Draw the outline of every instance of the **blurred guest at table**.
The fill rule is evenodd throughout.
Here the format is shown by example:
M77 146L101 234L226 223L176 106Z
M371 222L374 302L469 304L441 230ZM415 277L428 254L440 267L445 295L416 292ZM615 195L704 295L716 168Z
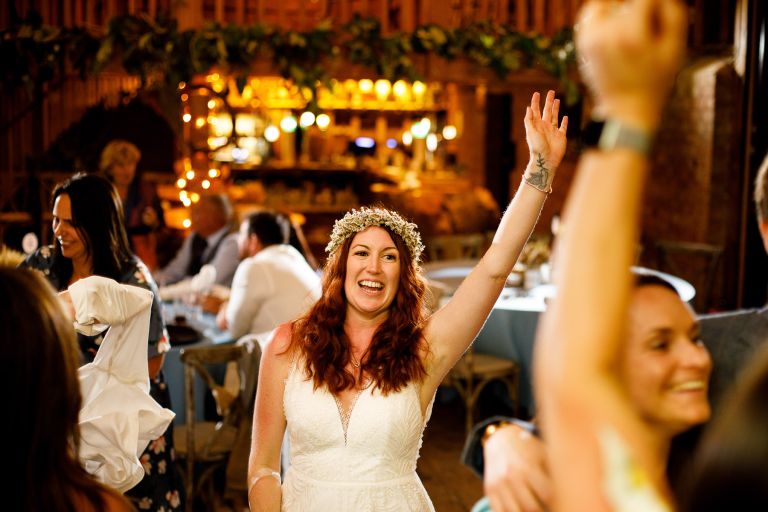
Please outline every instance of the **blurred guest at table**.
M116 188L123 204L126 230L130 244L135 254L152 270L157 269L157 232L165 226L162 207L154 185L144 180L141 172L137 172L137 165L141 157L141 151L133 144L125 140L116 139L108 143L102 151L99 166L100 171L106 175Z
M284 216L271 211L259 211L248 216L241 224L238 236L239 254L242 259L233 278L229 300L221 305L217 319L219 327L228 331L235 339L249 333L256 334L270 332L281 324L296 318L310 307L319 299L321 290L320 279L304 257L289 243L290 221Z
M40 270L57 290L64 290L80 279L93 275L111 278L120 283L135 285L152 291L155 295L152 306L148 343L148 361L150 381L150 394L161 406L170 408L170 396L161 371L165 352L169 350L170 346L162 318L157 288L146 266L130 251L124 226L121 204L115 188L103 176L78 174L57 185L53 193L53 229L57 244L44 247L28 257L22 266ZM151 442L140 458L146 472L145 478L125 495L132 497L139 509L170 510L181 506L183 486L178 476L174 462L172 431L170 426L164 435ZM101 334L91 337L77 334L84 362L90 362L95 355L103 338Z
M192 230L171 262L154 274L160 285L169 285L194 276L198 273L203 265L210 264L216 269L216 279L214 283L229 287L239 262L238 235L232 232L233 213L231 204L225 194L206 194L201 196L199 202L191 207L191 226Z
M127 511L132 509L129 503L116 491L101 484L85 471L77 457L80 439L78 419L82 399L77 374L80 359L72 325L50 285L37 272L0 266L0 296L12 297L0 311L0 341L4 364L3 389L23 391L7 393L4 401L7 413L2 425L2 437L6 442L5 455L12 464L4 478L3 503L8 510L70 512Z

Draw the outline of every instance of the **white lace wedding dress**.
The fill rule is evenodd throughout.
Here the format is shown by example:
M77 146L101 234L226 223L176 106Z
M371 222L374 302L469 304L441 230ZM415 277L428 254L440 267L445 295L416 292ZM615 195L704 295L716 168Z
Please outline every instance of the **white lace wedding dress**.
M345 420L334 396L323 389L313 390L312 381L305 378L303 370L293 366L286 381L284 403L290 446L291 464L286 474L282 488L282 510L291 512L320 511L335 512L364 511L435 511L433 506L416 472L416 465L422 441L422 433L431 413L432 402L422 418L417 385L411 383L399 392L384 396L370 387L360 392Z

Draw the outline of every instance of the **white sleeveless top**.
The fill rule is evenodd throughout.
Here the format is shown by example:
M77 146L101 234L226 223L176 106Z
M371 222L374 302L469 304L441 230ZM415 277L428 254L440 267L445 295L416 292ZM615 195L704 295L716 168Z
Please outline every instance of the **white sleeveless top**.
M411 383L397 393L391 393L385 397L371 386L361 392L352 406L346 425L334 396L325 389L313 390L313 382L306 378L304 372L294 364L286 381L283 403L290 444L290 465L282 486L282 510L293 512L316 511L398 511L431 512L435 510L415 470L424 428L431 414L433 399L422 418L417 384Z

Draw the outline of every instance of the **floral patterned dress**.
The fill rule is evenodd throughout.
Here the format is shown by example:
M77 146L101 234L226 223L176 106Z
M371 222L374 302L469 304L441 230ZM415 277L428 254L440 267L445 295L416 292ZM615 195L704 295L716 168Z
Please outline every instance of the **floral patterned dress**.
M184 487L174 462L173 426L171 425L161 437L150 442L140 458L146 474L143 480L125 494L139 510L149 510L159 512L164 512L183 509L184 495ZM118 281L123 284L138 286L152 291L155 295L152 305L148 344L148 358L164 353L170 349L167 332L164 325L157 287L148 270L142 261L134 257L133 261L128 265ZM50 246L44 246L31 255L20 266L40 270L57 290L65 290L68 285L65 276L59 275L54 264L54 249ZM150 394L162 407L171 408L170 395L161 371L156 378L150 380ZM103 335L89 337L78 333L78 340L84 364L92 361L103 339Z

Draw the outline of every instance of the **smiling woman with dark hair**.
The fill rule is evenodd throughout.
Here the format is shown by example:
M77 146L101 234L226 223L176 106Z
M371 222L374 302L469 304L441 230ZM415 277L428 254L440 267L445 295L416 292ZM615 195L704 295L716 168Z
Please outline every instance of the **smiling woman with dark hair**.
M94 275L110 278L120 283L138 286L152 291L155 295L152 305L148 342L148 359L151 396L164 407L170 408L170 398L161 370L164 354L170 347L162 318L156 285L144 263L130 252L123 222L122 207L116 190L109 181L98 175L78 174L56 186L53 193L53 230L56 240L53 247L47 246L40 249L25 261L21 266L41 270L56 290L63 291L80 279ZM145 478L126 494L132 497L140 507L149 505L153 510L162 507L168 510L181 506L183 488L175 470L171 426L161 438L151 442L140 458L147 472ZM103 337L77 334L83 362L90 362L97 352Z

